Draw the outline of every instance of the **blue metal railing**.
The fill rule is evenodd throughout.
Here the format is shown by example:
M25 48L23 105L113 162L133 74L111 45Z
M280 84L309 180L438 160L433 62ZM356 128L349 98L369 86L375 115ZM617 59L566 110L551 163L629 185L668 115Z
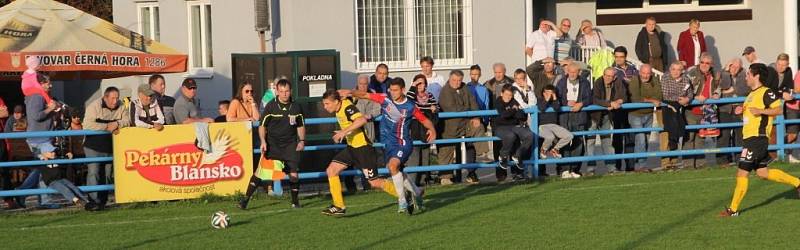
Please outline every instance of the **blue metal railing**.
M742 147L732 147L705 149L698 149L662 152L646 152L603 155L568 157L556 159L538 159L538 140L534 140L532 159L523 162L530 166L529 170L535 177L538 173L538 166L542 164L548 164L605 160L616 160L653 157L666 157L740 152ZM80 136L91 135L104 135L109 133L105 131L81 130L70 130L66 131L52 131L0 133L0 139L19 139L41 137ZM0 168L40 166L48 164L82 164L96 162L113 162L113 157L90 157L88 158L62 159L45 161L37 160L5 162L0 162ZM778 155L781 160L784 156L784 150L800 148L800 144L785 144L785 125L792 124L800 124L800 119L786 120L782 115L776 117L775 122L777 144L768 146L770 150L778 150ZM415 172L442 171L481 168L496 168L497 162L492 163L472 163L408 167L403 171L411 173ZM632 133L643 133L664 130L663 128L639 128L585 131L573 131L574 136L585 136ZM483 110L479 111L453 112L438 113L439 118L460 118L494 116L498 114L496 110ZM432 144L444 144L499 141L499 137L490 137L439 139L435 140ZM0 191L0 197L57 193L54 189L45 189L33 189ZM710 99L703 103L694 100L691 105L695 106L705 104L729 104L740 103L744 101L744 96L733 98ZM740 122L700 125L687 125L685 129L692 130L707 128L733 128L743 126ZM346 148L344 144L305 146L304 151L332 150ZM525 110L531 117L531 129L538 137L538 109L533 107ZM80 189L86 192L109 191L114 189L114 185L97 185L95 186L81 186ZM305 124L311 125L336 123L335 118L312 118L305 120ZM621 109L633 109L654 108L651 103L627 103L622 105ZM300 179L308 179L321 178L326 176L325 172L312 172L299 174ZM596 105L591 105L583 108L579 112L602 111L608 108ZM347 170L342 173L343 176L357 175L361 174L359 170ZM414 145L424 145L429 144L421 141L414 141ZM561 112L570 112L570 107L562 107ZM387 174L386 168L381 168L378 173ZM383 143L374 143L374 147L383 147ZM260 149L254 149L253 153L260 153ZM555 112L552 108L544 112ZM800 93L794 97L800 98Z

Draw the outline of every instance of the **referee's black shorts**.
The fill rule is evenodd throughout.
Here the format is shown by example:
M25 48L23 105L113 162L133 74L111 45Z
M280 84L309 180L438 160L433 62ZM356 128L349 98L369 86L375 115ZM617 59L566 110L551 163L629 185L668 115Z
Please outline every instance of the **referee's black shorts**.
M377 153L373 146L367 145L356 148L354 148L348 145L345 149L341 151L331 161L339 163L348 167L353 167L362 169L365 176L368 180L372 180L378 178L378 172L375 157Z
M766 167L771 160L768 154L769 139L765 136L758 136L754 137L751 137L744 139L742 147L744 148L741 153L740 158L739 168L746 171L753 171L762 168Z

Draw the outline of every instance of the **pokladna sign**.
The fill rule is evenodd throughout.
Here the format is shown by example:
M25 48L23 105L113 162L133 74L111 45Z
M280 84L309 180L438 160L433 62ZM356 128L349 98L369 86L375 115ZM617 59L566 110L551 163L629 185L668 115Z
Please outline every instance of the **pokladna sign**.
M123 128L119 134L113 136L114 152L115 194L117 203L197 198L206 193L221 195L230 195L245 188L253 172L253 164L252 129L249 122L227 123L195 124L165 126L162 131L140 128Z

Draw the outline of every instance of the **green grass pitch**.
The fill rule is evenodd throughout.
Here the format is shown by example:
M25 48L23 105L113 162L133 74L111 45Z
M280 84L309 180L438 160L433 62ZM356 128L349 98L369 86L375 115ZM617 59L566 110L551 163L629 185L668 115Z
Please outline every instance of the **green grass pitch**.
M50 214L26 213L4 214L0 216L0 245L6 249L256 249L420 249L426 248L469 249L605 249L634 248L638 249L743 248L747 249L768 248L796 249L800 223L800 201L795 190L788 186L751 177L749 192L743 201L741 217L719 219L717 214L729 204L734 184L734 168L722 168L666 173L621 175L570 180L555 179L539 182L467 185L430 188L426 194L428 212L412 216L396 213L397 206L388 195L376 191L344 197L348 207L347 216L339 218L323 216L319 212L331 202L329 197L310 197L302 200L304 209L289 209L289 201L260 195L245 212L237 209L232 200L175 202L170 203L130 205L101 212L70 211ZM222 230L212 229L209 217L218 209L231 214L231 227ZM800 174L795 165L777 164L794 175Z

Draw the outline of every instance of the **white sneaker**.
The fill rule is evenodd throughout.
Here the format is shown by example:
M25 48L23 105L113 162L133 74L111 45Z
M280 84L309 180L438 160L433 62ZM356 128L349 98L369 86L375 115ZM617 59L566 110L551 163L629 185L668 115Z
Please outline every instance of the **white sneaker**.
M789 163L800 163L800 159L795 158L794 155L790 154L788 158Z
M578 174L574 172L569 172L572 178L577 179L577 178L581 178L581 175Z
M561 178L564 179L569 179L574 178L572 174L568 171L564 171L563 173L562 171Z

